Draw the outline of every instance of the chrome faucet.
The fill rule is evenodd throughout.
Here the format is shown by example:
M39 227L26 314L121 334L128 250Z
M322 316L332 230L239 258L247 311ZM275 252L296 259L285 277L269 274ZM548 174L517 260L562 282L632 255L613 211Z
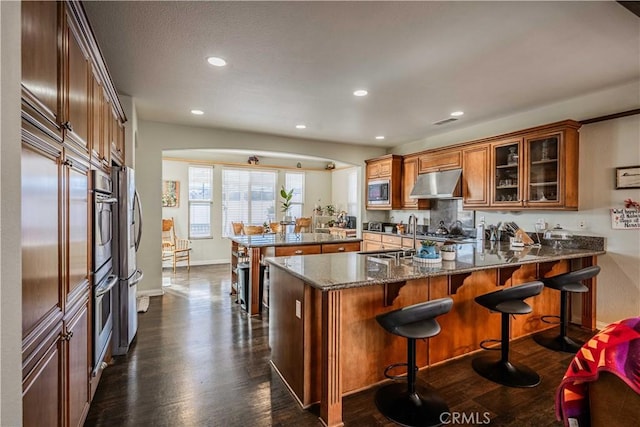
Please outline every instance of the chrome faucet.
M413 214L412 213L409 217L408 222L409 228L411 229L413 244L413 249L416 249L416 243L417 223L417 217Z

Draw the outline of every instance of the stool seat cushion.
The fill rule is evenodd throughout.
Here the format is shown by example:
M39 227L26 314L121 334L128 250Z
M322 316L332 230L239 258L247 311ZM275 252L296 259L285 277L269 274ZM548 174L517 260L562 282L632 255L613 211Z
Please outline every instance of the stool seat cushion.
M600 272L600 266L591 266L580 270L570 272L547 278L541 279L545 286L554 289L562 291L582 293L588 292L588 288L580 282L581 281L592 278Z
M536 281L512 287L499 290L476 297L475 301L479 304L493 311L512 314L525 314L531 312L531 307L523 302L524 299L540 294L544 286L542 282Z
M440 326L434 318L450 311L453 305L453 300L450 298L443 298L409 306L383 314L378 315L376 319L381 326L390 333L407 338L417 339L426 338L437 335L440 331Z
M531 312L533 308L526 303L520 300L511 300L503 302L496 304L496 310L502 313L515 314L527 314Z

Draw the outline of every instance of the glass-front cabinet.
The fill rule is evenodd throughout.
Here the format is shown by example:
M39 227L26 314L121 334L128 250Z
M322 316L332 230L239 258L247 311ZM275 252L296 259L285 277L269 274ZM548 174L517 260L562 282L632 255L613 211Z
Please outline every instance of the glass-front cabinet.
M525 203L530 206L538 205L543 206L557 205L561 194L560 187L560 180L561 180L559 167L560 161L560 152L561 134L557 133L531 138L525 138L524 142L524 146L526 150L525 157L526 161L525 168L527 188L526 187Z
M495 141L491 145L491 160L492 172L491 177L490 208L515 210L531 208L536 209L563 209L574 210L578 208L578 129L580 125L572 120L554 125Z
M521 207L523 198L521 188L522 169L520 156L521 154L522 139L512 139L514 140L501 141L497 142L492 145L493 152L492 159L493 175L492 190L492 198L491 205L505 207Z

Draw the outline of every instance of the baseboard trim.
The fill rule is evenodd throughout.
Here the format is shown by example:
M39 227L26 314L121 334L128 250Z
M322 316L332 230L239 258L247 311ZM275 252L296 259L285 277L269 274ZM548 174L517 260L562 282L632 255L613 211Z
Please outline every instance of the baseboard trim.
M153 290L149 290L137 291L136 294L137 297L144 296L150 296L148 297L155 296L163 296L164 294L164 290L160 289L155 289Z
M229 259L216 259L214 260L209 260L193 261L192 260L191 265L195 266L208 265L227 264L231 263Z

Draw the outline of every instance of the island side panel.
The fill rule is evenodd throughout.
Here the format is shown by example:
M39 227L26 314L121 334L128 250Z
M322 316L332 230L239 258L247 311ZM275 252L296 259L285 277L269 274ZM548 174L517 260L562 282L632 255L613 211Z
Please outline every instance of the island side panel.
M281 269L270 266L270 280L269 341L271 349L271 360L283 379L296 396L299 402L304 402L304 321L303 303L304 293L304 283ZM296 301L300 301L300 318L296 314Z
M342 291L342 339L343 393L348 394L368 387L385 379L384 372L386 366L397 363L407 363L407 339L388 332L378 324L375 316L428 300L428 278L398 283L346 289ZM428 354L427 342L419 339L416 344L416 363L419 368L427 367ZM396 375L406 372L404 368L399 368L390 373Z
M250 262L249 304L247 304L248 309L250 315L255 315L259 314L261 302L259 296L259 287L261 275L260 272L260 262L262 253L264 248L257 247L249 248Z
M447 297L451 297L454 303L450 312L438 317L438 322L442 328L440 334L429 339L429 361L430 365L480 349L480 341L487 339L499 339L501 329L500 314L491 312L474 301L477 296L504 288L504 286L499 286L497 278L497 269L489 269L474 272L469 274L461 274L446 276L439 276L430 278L429 293L429 300Z
M320 416L323 423L329 427L336 427L343 426L342 415L342 362L341 358L343 353L341 328L342 316L341 310L342 298L342 290L323 292L322 297L322 386L320 409Z

